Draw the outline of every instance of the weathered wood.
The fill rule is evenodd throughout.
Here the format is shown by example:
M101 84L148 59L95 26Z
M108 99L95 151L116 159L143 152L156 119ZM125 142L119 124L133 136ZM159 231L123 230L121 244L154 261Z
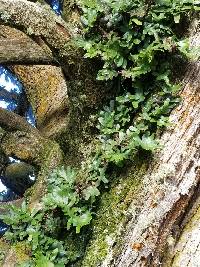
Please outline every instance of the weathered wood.
M200 196L199 198L200 190L199 185L195 195L191 202L191 204L188 208L188 214L180 224L180 235L176 241L172 235L169 239L169 247L163 261L163 267L199 267L200 259Z
M29 38L23 39L8 39L0 38L0 64L10 64L14 63L23 64L23 63L30 64L50 64L55 63L55 60L54 60L52 55L45 53L45 51L35 42Z

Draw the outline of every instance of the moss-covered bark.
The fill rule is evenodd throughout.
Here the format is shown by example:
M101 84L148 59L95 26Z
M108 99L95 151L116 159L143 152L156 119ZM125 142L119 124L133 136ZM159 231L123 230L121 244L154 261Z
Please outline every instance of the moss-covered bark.
M95 218L91 226L91 237L88 245L84 255L83 261L79 262L77 266L87 267L98 266L103 262L112 265L114 257L120 253L121 247L123 243L123 233L130 216L128 210L131 203L133 203L137 196L138 192L140 188L142 179L146 171L148 166L148 162L143 164L137 160L136 161L137 163L125 167L126 169L120 174L116 174L116 176L112 178L112 181L109 186L109 190L103 193L97 205Z

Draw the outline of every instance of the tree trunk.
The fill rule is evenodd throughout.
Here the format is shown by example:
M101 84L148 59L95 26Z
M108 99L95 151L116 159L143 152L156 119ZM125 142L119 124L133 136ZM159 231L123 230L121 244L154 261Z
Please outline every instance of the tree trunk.
M83 247L80 239L76 244L76 249L81 251L82 258L71 266L91 267L100 266L104 267L113 266L123 267L134 266L195 267L199 266L199 209L200 155L199 151L200 139L200 99L199 92L200 84L198 76L200 72L200 62L187 64L182 83L181 97L183 102L171 113L172 124L161 137L162 149L152 157L137 154L134 161L128 163L121 171L117 170L108 188L99 199L96 215L88 232L89 240L88 245ZM40 205L40 201L46 190L46 178L53 169L62 164L74 166L80 166L82 161L87 161L87 151L91 148L96 136L90 121L90 116L96 113L103 104L114 95L111 84L96 82L96 72L93 68L92 62L82 58L82 52L73 44L73 38L76 34L75 26L79 18L78 11L69 9L73 5L64 0L64 17L70 23L66 24L61 18L56 17L51 10L44 5L23 0L0 0L0 11L2 24L9 24L9 26L0 25L0 36L3 40L0 46L0 62L8 65L24 84L27 96L33 108L37 122L37 129L27 124L23 118L13 113L0 109L0 125L3 129L1 133L1 148L6 156L14 156L34 165L39 169L39 174L29 196L29 207L33 208ZM15 248L10 246L2 239L0 243L0 248L5 255L2 265L11 267L20 262ZM1 47L7 40L12 53L7 57ZM200 42L199 34L193 34L192 45L198 46ZM30 53L24 53L24 47L28 47ZM17 29L11 28L10 25L23 30L26 34ZM25 258L30 257L25 253ZM4 213L4 207L0 207ZM52 64L47 67L46 63Z
M121 267L130 266L164 266L183 267L188 266L195 267L199 266L199 244L200 240L198 235L199 227L198 217L199 205L199 201L200 155L199 151L200 139L200 103L199 94L200 84L199 80L200 66L200 62L188 64L184 77L182 91L181 90L182 103L171 115L172 126L163 135L161 139L163 147L150 161L148 167L144 164L141 166L141 159L138 159L139 163L127 169L114 184L109 192L105 193L101 199L97 214L97 218L93 223L93 233L90 243L87 247L83 262L79 265L84 267L95 266L117 266ZM198 33L193 39L193 45L198 46L200 39Z

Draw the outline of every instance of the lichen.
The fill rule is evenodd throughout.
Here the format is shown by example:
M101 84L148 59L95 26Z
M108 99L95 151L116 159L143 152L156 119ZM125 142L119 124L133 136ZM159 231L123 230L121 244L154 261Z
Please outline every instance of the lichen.
M3 21L7 22L10 18L10 14L7 12L5 12L1 14L0 13L0 17Z

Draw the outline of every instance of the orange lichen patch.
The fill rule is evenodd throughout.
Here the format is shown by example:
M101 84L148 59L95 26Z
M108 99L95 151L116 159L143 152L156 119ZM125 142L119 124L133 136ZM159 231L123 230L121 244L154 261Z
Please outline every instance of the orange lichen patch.
M154 202L153 202L150 207L152 208L156 208L158 205L158 203Z
M138 251L140 251L144 246L144 244L142 243L132 243L131 246L132 249Z

